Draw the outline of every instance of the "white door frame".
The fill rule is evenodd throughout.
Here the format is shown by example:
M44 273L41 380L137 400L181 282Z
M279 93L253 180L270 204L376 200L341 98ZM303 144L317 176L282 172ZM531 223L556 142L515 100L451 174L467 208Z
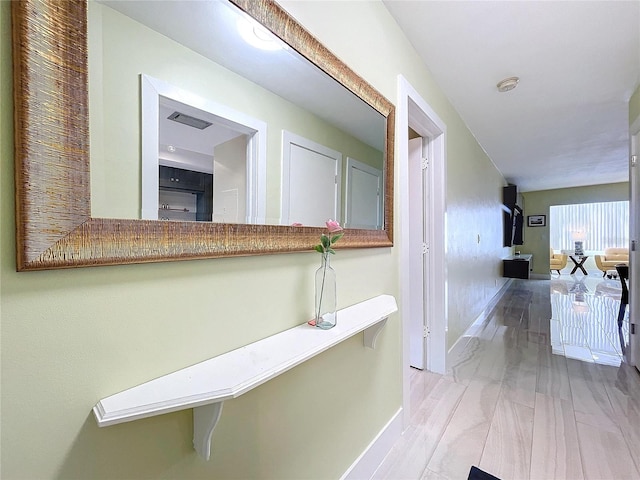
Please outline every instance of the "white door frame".
M629 337L629 354L626 361L640 370L640 284L640 273L638 269L640 265L640 224L640 203L637 199L640 194L640 116L630 125L630 161L629 165L630 203L630 232L629 284L629 318L630 324L635 324L636 334ZM636 165L632 167L631 160L634 155L636 159ZM635 244L635 250L631 249Z
M427 207L427 213L431 222L427 267L428 283L427 300L425 309L429 331L427 339L427 370L443 374L446 370L446 337L448 313L447 304L447 277L445 257L446 253L446 126L435 112L402 75L398 75L397 128L396 132L398 161L401 241L400 248L400 303L402 315L403 356L402 360L403 384L403 422L405 429L409 424L410 413L409 318L410 304L424 299L411 299L409 266L415 257L421 260L421 252L411 252L409 248L408 133L410 127L420 135L429 139L429 151L430 161L427 175L430 203Z

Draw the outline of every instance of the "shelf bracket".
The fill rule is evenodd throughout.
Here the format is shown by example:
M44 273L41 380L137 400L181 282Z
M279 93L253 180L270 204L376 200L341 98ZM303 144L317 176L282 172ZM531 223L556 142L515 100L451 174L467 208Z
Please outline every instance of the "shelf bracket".
M193 408L194 435L193 440L194 448L201 457L208 461L210 457L212 434L220 418L223 406L223 402L218 402Z
M364 334L363 343L364 341L364 346L375 350L376 341L379 334L382 329L386 324L388 317L384 317L383 319L371 326L365 329L363 333Z

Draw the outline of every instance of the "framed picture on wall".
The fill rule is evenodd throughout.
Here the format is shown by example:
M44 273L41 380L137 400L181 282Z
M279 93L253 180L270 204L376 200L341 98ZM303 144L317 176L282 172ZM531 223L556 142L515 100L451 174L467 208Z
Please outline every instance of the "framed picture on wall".
M542 227L546 226L546 215L530 215L532 216L527 216L527 223L528 227Z

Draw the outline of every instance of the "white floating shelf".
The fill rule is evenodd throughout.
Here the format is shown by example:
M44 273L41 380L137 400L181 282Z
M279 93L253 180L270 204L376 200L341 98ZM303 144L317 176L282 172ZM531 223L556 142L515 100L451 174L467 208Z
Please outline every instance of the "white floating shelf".
M375 342L389 315L397 311L397 306L394 296L381 295L338 311L337 326L329 330L321 330L306 323L240 348L102 399L92 408L98 424L102 427L191 408L194 408L194 448L205 459L209 460L211 436L221 414L223 401L237 397L279 375L360 332L364 332L363 341L366 347L375 348Z

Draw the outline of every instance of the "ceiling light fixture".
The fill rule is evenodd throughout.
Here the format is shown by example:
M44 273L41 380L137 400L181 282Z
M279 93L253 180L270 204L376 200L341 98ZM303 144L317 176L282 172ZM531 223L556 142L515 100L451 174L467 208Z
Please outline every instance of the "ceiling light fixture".
M240 17L237 22L237 27L241 36L246 42L254 47L262 50L273 51L284 49L286 49L285 44L271 32L263 26L252 19Z
M497 83L497 88L499 92L506 92L515 89L519 82L519 77L509 77L504 79Z

